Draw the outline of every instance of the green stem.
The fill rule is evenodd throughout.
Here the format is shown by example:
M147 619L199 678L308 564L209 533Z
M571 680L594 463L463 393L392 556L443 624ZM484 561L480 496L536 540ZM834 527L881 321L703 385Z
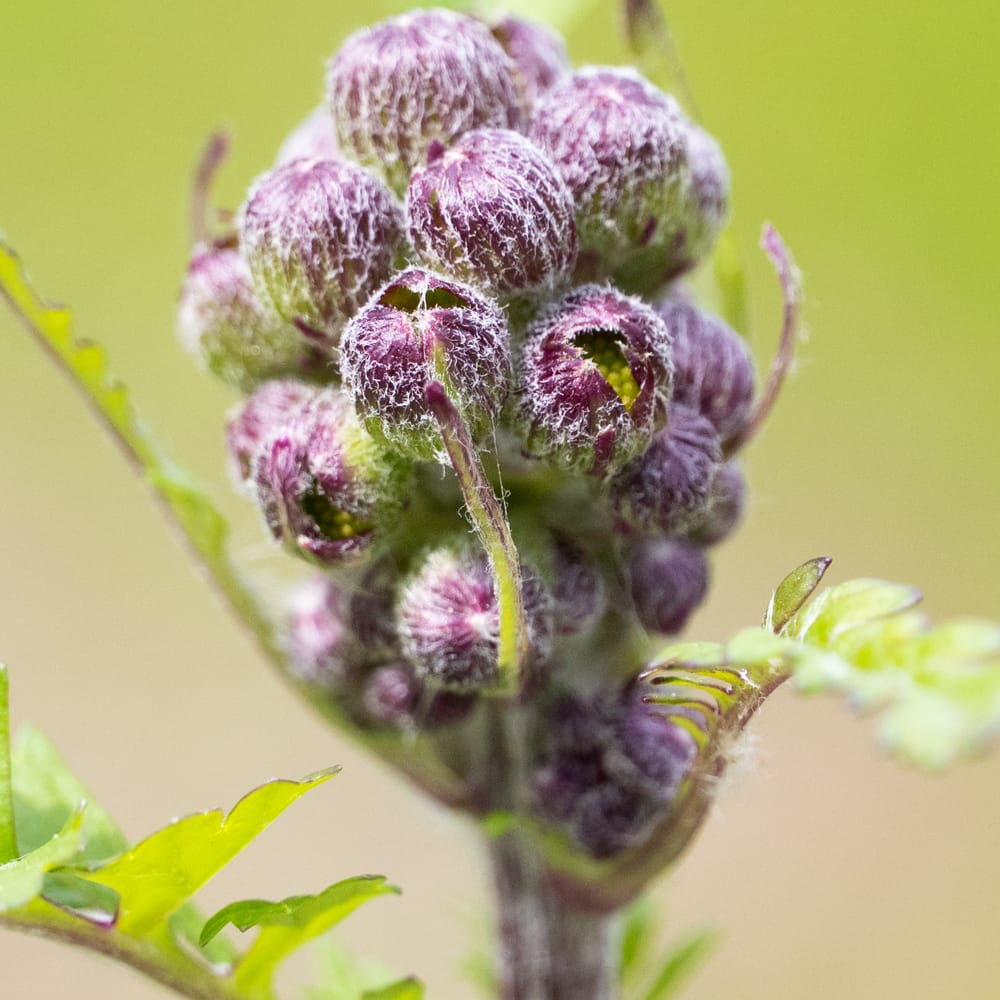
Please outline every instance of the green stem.
M465 423L440 382L432 381L425 387L425 396L435 418L446 450L461 488L470 518L490 561L496 585L499 614L498 681L495 693L505 695L515 694L519 686L522 665L527 651L527 633L522 595L519 559L507 519L488 482Z
M9 689L7 672L4 665L0 663L0 866L18 857L14 819L10 750Z
M112 929L102 928L37 901L22 910L0 914L0 925L24 931L31 934L85 947L128 965L142 974L179 994L192 1000L244 1000L243 995L235 989L230 978L222 978L184 952L173 941L133 938Z

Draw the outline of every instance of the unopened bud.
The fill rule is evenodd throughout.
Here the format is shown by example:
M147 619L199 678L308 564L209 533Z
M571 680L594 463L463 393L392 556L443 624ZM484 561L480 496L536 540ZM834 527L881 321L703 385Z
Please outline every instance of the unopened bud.
M744 473L737 462L731 461L719 467L713 480L706 505L700 514L696 516L685 532L685 538L696 545L707 546L718 544L731 534L741 520L746 502L746 486Z
M543 25L515 17L506 17L491 25L491 32L511 60L514 78L521 93L525 108L530 111L538 98L572 71L565 43L558 33Z
M427 263L472 284L503 294L551 291L566 283L576 262L577 242L572 199L556 168L536 146L515 131L484 129L467 133L448 149L438 146L432 150L426 166L414 169L407 196L410 236L417 251Z
M392 189L401 195L406 189L412 169L423 161L434 141L447 146L464 133L479 127L515 128L521 119L520 99L506 55L484 24L470 17L441 9L406 13L381 22L349 37L327 65L327 93L341 150L382 175Z
M680 633L693 611L703 602L708 586L708 562L702 550L684 542L653 538L642 538L635 543L628 557L627 574L634 608L641 624L650 631L668 634Z
M275 167L281 166L297 159L304 158L320 160L335 160L340 158L329 108L323 104L312 111L285 139L279 148L275 161Z
M730 175L722 149L713 137L696 123L687 120L685 124L687 153L690 172L690 181L680 211L682 227L673 273L678 273L695 265L707 256L725 225L728 212L730 185Z

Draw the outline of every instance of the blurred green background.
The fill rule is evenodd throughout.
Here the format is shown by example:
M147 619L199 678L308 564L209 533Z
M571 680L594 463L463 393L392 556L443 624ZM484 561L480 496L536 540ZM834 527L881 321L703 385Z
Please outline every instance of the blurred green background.
M997 248L1000 160L1000 14L982 0L854 2L763 0L744 4L672 0L667 7L705 123L722 141L735 174L736 235L750 263L753 323L748 335L762 369L771 355L780 316L776 282L755 246L762 219L775 221L806 273L810 337L770 426L748 455L754 502L743 531L717 553L715 595L690 632L716 638L757 620L773 584L806 556L835 555L833 579L872 574L921 585L932 614L1000 617L1000 423ZM297 776L338 761L345 774L295 807L208 892L208 900L309 891L359 871L383 871L405 888L404 897L377 902L346 925L343 939L427 980L431 999L472 996L457 967L477 943L487 882L473 838L460 820L439 814L319 722L278 684L196 574L130 473L77 399L7 313L0 313L0 452L4 469L0 524L0 655L12 668L15 720L41 723L133 836L181 811L227 803L269 775ZM320 98L323 62L348 31L391 10L389 4L73 1L8 2L0 26L0 226L28 263L39 289L74 306L79 334L101 338L148 419L233 512L240 555L267 574L274 565L254 515L231 496L221 463L221 414L234 397L196 373L173 339L173 304L187 249L186 200L191 167L209 129L228 123L237 141L216 193L235 208L252 176L268 166L282 137ZM782 690L752 727L757 762L730 788L692 851L657 891L669 916L665 939L707 922L725 929L724 946L688 989L688 998L993 998L1000 978L1000 755L938 779L914 774L881 759L869 725L832 701L807 701ZM8 933L0 936L4 997L162 996L124 969ZM569 42L578 62L623 60L610 1L573 22Z

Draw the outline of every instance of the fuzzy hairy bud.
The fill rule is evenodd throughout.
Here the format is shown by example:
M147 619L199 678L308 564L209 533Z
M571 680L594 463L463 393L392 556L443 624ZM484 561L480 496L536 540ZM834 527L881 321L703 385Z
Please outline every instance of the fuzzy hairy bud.
M680 296L673 296L659 303L655 308L672 335L674 371L672 402L695 409L713 424L723 444L739 435L749 418L754 394L755 380L752 358L744 340L721 319L704 311Z
M685 533L685 539L700 546L711 546L719 543L729 536L738 525L743 515L746 503L746 480L739 463L730 460L719 467L714 478L705 507L694 519Z
M320 394L319 388L289 379L278 379L262 383L247 399L228 414L226 425L226 443L236 477L242 483L251 476L253 457L266 439L282 432L292 424L300 410Z
M497 304L474 289L419 268L407 268L379 290L346 328L341 349L341 366L345 387L353 396L357 412L367 428L402 453L425 461L435 458L442 449L436 421L426 401L425 388L433 379L443 383L476 438L491 430L509 392L511 365L506 322Z
M496 679L499 642L499 611L491 569L485 554L463 548L444 547L431 552L401 592L397 607L397 625L403 652L421 677L440 687L468 691L490 686ZM522 585L531 661L538 663L549 654L551 647L552 620L551 597L536 576L525 572Z
M529 112L539 97L571 72L571 65L564 40L558 33L544 25L514 17L506 17L492 24L491 32L511 60L514 78L521 93L524 106Z
M679 405L671 407L668 426L657 433L646 451L627 465L611 482L610 495L613 509L626 523L643 531L667 536L684 535L703 513L721 458L721 450L718 437L712 424L695 410Z
M576 207L582 270L593 277L625 274L624 286L642 290L659 285L676 268L674 262L679 236L678 212L683 203L689 180L683 116L675 102L630 68L587 67L562 80L537 102L527 133L556 163L571 191Z
M318 363L315 350L294 327L267 310L255 293L249 269L241 254L235 249L198 247L193 254L180 291L177 318L178 335L185 348L201 360L207 369L227 383L248 392L261 381L281 375L308 372Z
M318 563L330 565L346 562L368 553L386 524L391 524L403 505L409 470L395 457L385 452L360 426L348 399L336 389L328 389L302 410L284 430L267 439L255 455L252 472L257 499L272 535L292 551Z
M348 604L345 593L327 576L317 575L297 587L292 595L288 617L285 644L289 662L295 675L308 682L332 690L345 680L350 670L349 662L353 639L349 623Z
M725 157L719 144L710 134L694 122L685 122L687 154L691 179L679 212L683 223L682 238L676 259L678 271L694 266L708 255L725 225L728 214L730 187L730 176Z
M336 160L341 158L334 133L333 124L328 106L322 105L313 110L285 139L279 148L275 161L275 167L281 166L301 158L321 160Z
M555 632L559 635L570 635L586 630L599 618L606 608L607 596L603 577L594 562L585 551L568 536L560 535L554 539L552 549L552 561L553 579L552 590Z
M369 719L381 725L399 729L432 729L458 722L467 717L477 703L475 695L452 691L432 690L416 674L408 663L390 663L375 669L365 680L362 700L365 713Z
M589 285L578 288L546 311L531 326L517 366L516 419L521 428L528 452L561 467L601 476L615 471L644 449L664 415L671 388L672 370L670 337L666 327L651 308L608 287Z
M403 210L382 183L355 164L328 160L298 159L272 170L254 183L241 214L241 243L258 293L282 318L305 326L322 344L335 344L342 326L392 273L405 244Z
M672 634L680 632L693 612L703 601L708 589L708 562L702 550L696 546L668 539L642 538L630 550L627 567L627 575L634 608L642 627L654 632Z
M438 9L406 13L383 21L349 37L327 65L326 87L341 150L380 174L397 194L405 191L412 169L423 160L434 141L447 146L464 133L480 127L516 128L521 118L520 98L507 56L484 24L461 14Z
M431 150L426 166L414 169L407 196L410 239L424 261L462 280L500 294L550 292L567 282L576 263L577 243L573 204L568 190L552 163L536 146L518 133L500 129L481 129L466 134L447 150L437 145Z

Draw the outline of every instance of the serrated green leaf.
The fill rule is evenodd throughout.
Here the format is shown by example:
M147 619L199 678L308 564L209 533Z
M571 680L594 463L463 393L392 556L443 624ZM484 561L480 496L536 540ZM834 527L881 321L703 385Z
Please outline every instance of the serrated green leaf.
M228 815L217 809L179 819L141 842L105 866L87 873L85 877L114 889L122 897L118 929L126 933L141 936L164 922L283 811L306 792L329 779L336 771L330 770L300 781L275 780L256 789L240 800Z
M47 872L65 865L78 858L83 846L82 824L83 812L82 808L69 818L62 830L44 844L27 854L0 866L0 913L24 906L40 895Z
M4 864L18 856L14 809L10 747L9 690L9 682L6 667L0 663L0 865Z
M720 939L716 931L704 930L695 934L669 954L651 986L643 995L643 1000L666 1000L677 995L684 982L707 958Z
M278 902L248 900L231 904L209 919L202 934L202 941L209 941L226 923L232 923L242 931L259 926L260 932L237 966L234 981L238 990L252 997L270 998L273 978L278 966L289 955L342 920L365 902L383 895L398 893L398 888L388 885L382 876L361 876L336 883L317 895L292 897Z
M787 635L823 645L835 641L837 637L853 628L890 617L915 606L921 599L920 592L913 587L875 579L856 579L825 590L789 621L785 630Z
M205 917L193 903L189 902L180 908L169 920L169 930L173 937L183 948L202 955L207 962L218 969L231 970L239 956L239 952L227 938L220 936L215 938L205 946L200 945L200 935L205 922Z
M87 801L88 806L84 813L82 831L85 843L82 860L88 865L109 859L125 851L129 845L127 839L110 817L94 800L87 788L75 777L55 748L41 731L26 725L19 730L13 754L13 785L18 847L21 854L30 852L49 840L79 808L81 802Z
M424 989L421 983L412 977L382 988L365 992L361 1000L421 1000L424 996Z
M821 581L831 562L830 557L818 557L803 564L789 574L775 590L764 616L763 627L767 632L780 633L811 596Z

